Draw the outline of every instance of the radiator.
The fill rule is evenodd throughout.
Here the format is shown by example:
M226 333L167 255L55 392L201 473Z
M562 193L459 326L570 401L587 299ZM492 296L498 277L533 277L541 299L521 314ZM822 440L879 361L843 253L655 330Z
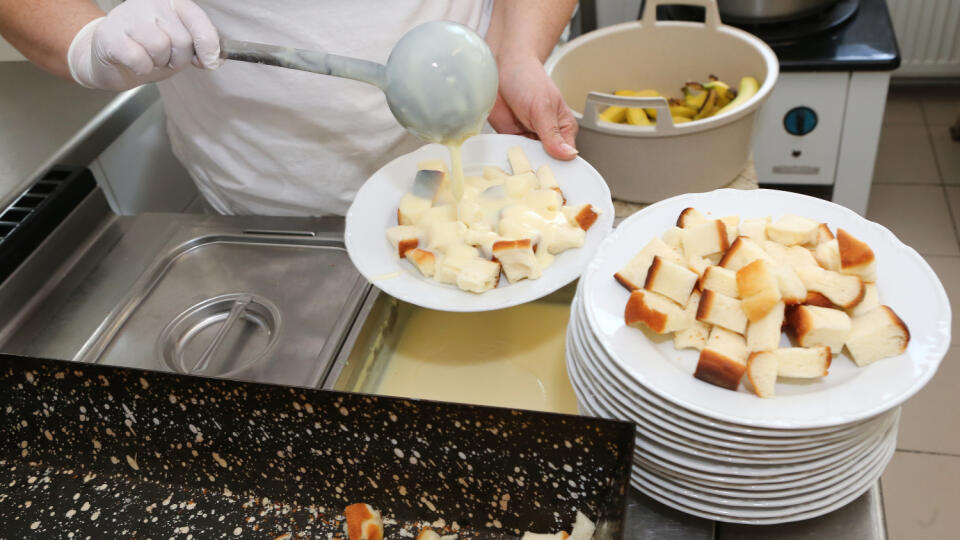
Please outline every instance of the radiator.
M902 59L901 67L893 74L898 77L960 77L960 0L887 0L901 53Z

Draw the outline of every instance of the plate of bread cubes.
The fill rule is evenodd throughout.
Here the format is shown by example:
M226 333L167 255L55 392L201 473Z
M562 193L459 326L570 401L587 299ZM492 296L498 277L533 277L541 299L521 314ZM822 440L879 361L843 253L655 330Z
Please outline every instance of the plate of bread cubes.
M608 187L597 171L580 157L567 162L555 159L545 153L540 142L514 135L484 134L468 138L462 146L462 178L457 174L450 149L438 144L429 144L387 163L360 188L346 216L345 243L353 264L372 284L394 297L430 309L459 312L502 309L541 298L578 278L605 236L612 230L614 211Z
M583 276L582 293L587 322L606 352L606 357L625 373L623 386L639 385L688 409L715 418L752 426L796 429L830 427L873 417L902 403L931 379L950 344L951 310L943 285L923 258L886 229L841 206L820 199L782 191L722 189L707 193L682 195L659 202L629 217L603 242Z

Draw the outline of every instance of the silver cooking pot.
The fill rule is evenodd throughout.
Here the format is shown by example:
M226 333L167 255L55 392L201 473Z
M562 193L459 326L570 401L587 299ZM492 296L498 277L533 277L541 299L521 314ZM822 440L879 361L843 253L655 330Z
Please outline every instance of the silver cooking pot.
M828 8L840 0L717 0L721 17L724 21L737 22L772 22L783 21L801 17Z

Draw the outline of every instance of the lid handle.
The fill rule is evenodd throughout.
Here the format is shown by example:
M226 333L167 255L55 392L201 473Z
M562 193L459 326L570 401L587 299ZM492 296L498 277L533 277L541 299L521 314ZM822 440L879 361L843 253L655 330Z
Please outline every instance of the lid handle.
M657 24L656 8L661 5L686 5L699 6L705 8L705 19L704 23L705 27L715 30L721 23L716 0L646 0L641 21L643 25L653 25Z

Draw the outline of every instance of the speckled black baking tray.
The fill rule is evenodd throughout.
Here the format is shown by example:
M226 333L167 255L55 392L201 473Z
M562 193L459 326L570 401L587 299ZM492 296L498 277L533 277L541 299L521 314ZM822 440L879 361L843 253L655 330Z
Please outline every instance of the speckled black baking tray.
M621 538L634 435L633 424L601 419L247 383L121 368L0 355L0 538L341 538L342 512L347 503L368 502L387 516L386 538L404 538L428 522L444 530L459 529L460 538L515 538L527 530L542 532L569 530L578 509L599 523L597 538Z

